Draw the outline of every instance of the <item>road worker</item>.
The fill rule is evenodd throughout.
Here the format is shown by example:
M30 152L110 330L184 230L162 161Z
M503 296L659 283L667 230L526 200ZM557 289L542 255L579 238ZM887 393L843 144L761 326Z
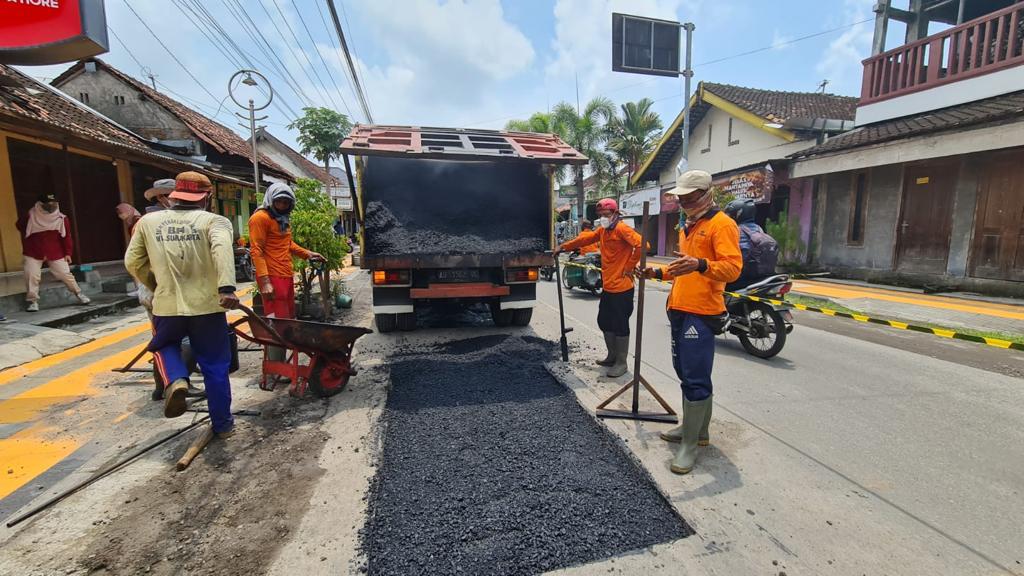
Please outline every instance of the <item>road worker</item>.
M671 465L671 470L679 475L689 473L695 465L697 445L708 445L713 393L711 376L715 349L715 336L724 329L727 315L723 300L724 286L739 277L743 263L739 242L739 233L736 223L714 205L710 173L698 170L683 172L677 179L676 187L669 192L679 198L680 207L686 215L685 225L679 230L679 257L666 266L650 267L643 271L646 277L673 281L667 307L671 330L673 366L681 383L683 395L683 420L680 425L660 434L663 440L680 443L680 447Z
M599 243L591 243L577 248L577 252L582 256L592 253L595 253L600 251ZM593 223L589 220L584 219L581 223L581 232L592 232L594 229Z
M144 197L153 204L147 206L145 210L147 214L153 212L164 210L170 207L169 195L174 189L175 179L161 179L155 181L152 187L148 189L144 192Z
M262 298L264 316L279 318L295 318L294 274L292 256L311 261L324 261L323 256L299 246L292 240L290 217L296 202L295 194L289 186L275 182L266 191L262 205L249 219L250 254L255 272L258 289ZM281 347L267 347L268 360L285 361L285 351ZM278 380L287 383L287 377Z
M608 367L607 376L616 377L624 375L628 369L627 360L630 330L629 321L634 309L634 283L631 273L641 258L642 236L621 219L616 200L609 198L599 200L596 207L598 216L596 229L583 231L574 239L564 243L556 249L555 254L594 245L600 245L603 290L601 294L597 322L603 333L607 349L606 358L597 361L598 365Z
M181 355L182 339L187 337L203 374L213 431L219 437L228 437L233 431L229 374L232 355L229 330L224 309L236 307L235 282L231 223L224 217L205 211L213 186L206 176L196 172L183 172L177 176L174 190L169 195L171 209L148 214L138 221L125 256L125 265L129 273L154 293L152 306L154 335L148 347L165 383L164 417L176 417L185 413L189 371Z

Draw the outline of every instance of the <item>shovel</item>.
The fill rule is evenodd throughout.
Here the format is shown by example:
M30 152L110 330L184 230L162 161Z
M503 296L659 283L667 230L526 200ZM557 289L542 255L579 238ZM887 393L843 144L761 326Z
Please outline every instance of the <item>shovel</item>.
M572 328L566 328L563 301L562 286L559 259L553 255L554 260L560 319L560 332L561 330L560 342L561 354L563 362L568 362L568 345L566 335L574 329Z

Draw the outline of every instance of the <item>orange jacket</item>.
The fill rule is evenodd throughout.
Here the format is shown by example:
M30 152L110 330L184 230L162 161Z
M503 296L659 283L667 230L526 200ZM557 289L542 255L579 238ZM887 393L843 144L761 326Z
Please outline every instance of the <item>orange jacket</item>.
M291 256L294 255L304 259L309 257L311 253L293 242L290 229L282 234L276 220L265 209L259 209L249 219L249 234L250 254L257 278L265 276L285 277L290 278L294 275Z
M600 246L598 242L593 244L589 244L576 248L580 255L584 255L600 251Z
M611 293L625 292L633 288L634 282L630 274L640 260L641 235L629 226L620 221L611 229L599 227L592 231L584 231L577 237L561 245L560 249L566 251L572 250L600 242L603 291Z
M717 315L725 312L723 293L726 283L736 280L741 273L743 261L739 243L739 231L735 222L723 212L716 211L709 216L702 217L688 230L680 228L679 235L680 252L703 260L704 269L675 277L668 301L667 308L699 315ZM661 271L663 280L673 279L663 265Z

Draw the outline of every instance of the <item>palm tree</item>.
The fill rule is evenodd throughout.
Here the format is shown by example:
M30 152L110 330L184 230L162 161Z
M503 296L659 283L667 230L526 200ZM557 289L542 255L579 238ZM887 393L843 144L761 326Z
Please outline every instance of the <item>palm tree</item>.
M629 102L621 105L621 116L615 116L608 122L608 147L627 168L627 184L631 181L641 164L653 151L657 142L661 138L663 126L659 116L650 109L654 102L648 98L644 98L637 102Z
M536 112L528 120L511 120L506 123L505 130L510 131L545 133L556 134L563 137L563 132L562 127L554 125L552 117L550 113L540 112Z
M600 97L590 100L581 112L566 102L559 103L550 113L553 125L563 128L565 132L563 138L578 151L590 159L590 167L595 173L603 169L603 145L607 139L608 133L606 126L610 119L615 116L614 104L608 98ZM585 214L584 166L575 166L575 175L579 218L583 218Z

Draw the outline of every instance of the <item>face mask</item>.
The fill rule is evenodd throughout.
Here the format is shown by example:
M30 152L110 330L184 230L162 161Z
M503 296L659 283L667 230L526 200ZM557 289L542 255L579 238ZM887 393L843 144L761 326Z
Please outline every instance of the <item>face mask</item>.
M606 229L611 226L611 219L607 217L602 217L597 219L596 223L597 225Z

